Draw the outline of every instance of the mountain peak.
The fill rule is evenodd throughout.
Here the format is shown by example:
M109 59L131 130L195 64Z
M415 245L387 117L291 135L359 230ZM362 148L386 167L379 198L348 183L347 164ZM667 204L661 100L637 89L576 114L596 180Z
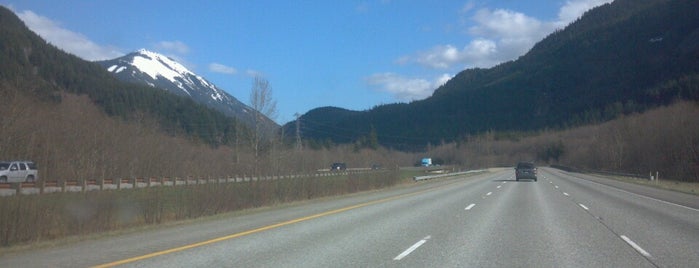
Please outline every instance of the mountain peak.
M140 49L136 51L115 59L97 62L121 80L143 84L162 89L177 95L189 97L198 102L218 110L227 115L235 117L247 123L252 122L252 109L205 79L191 71L175 60L162 54L145 49ZM274 128L276 124L270 120L270 125Z
M170 58L161 54L144 49L141 49L136 52L126 56L130 58L130 64L137 68L142 72L145 73L153 79L157 80L159 75L173 83L178 84L178 87L183 90L188 94L191 94L181 84L177 83L178 78L183 79L190 75L196 78L202 79L186 68L185 66ZM184 81L190 84L195 83L192 81Z

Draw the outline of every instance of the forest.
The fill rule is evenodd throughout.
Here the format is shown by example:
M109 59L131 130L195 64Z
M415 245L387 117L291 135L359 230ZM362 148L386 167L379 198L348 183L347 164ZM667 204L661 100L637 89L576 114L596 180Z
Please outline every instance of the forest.
M4 7L0 7L0 71L0 79L6 88L12 88L48 102L59 103L64 93L87 96L107 115L121 118L127 121L136 120L146 115L157 123L162 130L172 134L181 133L203 141L212 146L234 143L237 131L248 131L234 119L198 104L188 98L181 97L159 90L154 90L150 87L120 82L96 63L89 62L62 51L29 30L16 15Z
M535 161L542 165L560 164L589 169L637 173L660 172L664 178L685 181L699 181L699 140L697 109L699 78L696 73L697 51L697 16L685 7L694 1L673 1L668 8L650 0L624 11L628 1L617 1L593 10L564 30L558 31L535 46L532 51L518 60L489 69L467 70L439 89L432 98L408 104L381 105L366 113L327 107L300 117L301 145L291 135L295 130L290 124L280 133L259 139L255 131L220 113L156 89L119 82L97 65L63 52L35 35L8 9L0 9L0 91L2 122L0 126L0 159L33 159L39 165L42 178L52 180L152 177L216 177L262 173L271 175L305 173L327 168L334 162L345 162L350 167L364 168L379 165L385 167L411 166L422 157L429 156L460 169L513 165L520 160ZM620 53L599 51L598 55L619 55L619 65L636 69L578 72L569 70L573 65L585 67L584 51L605 48L630 25L643 24L673 15L677 20L664 21L663 44L669 52L648 58L637 54L657 46L646 37L657 37L658 32L646 33L635 40L643 43L633 50L639 62L662 64L665 68L655 66L635 67ZM591 83L602 87L611 76L619 81L598 91L574 87ZM529 102L542 102L541 91L558 105L528 105ZM597 37L611 38L603 45L592 45ZM613 68L592 62L586 69ZM588 98L566 93L577 92L589 95L608 94ZM627 89L642 86L638 91L610 90L614 88ZM573 53L566 61L553 59L564 58L562 53ZM584 74L585 79L576 80L576 73ZM647 76L647 80L637 79L637 73ZM540 70L542 75L523 75ZM595 105L582 103L586 99L593 100ZM554 81L549 88L541 81ZM314 130L326 136L312 136ZM622 96L638 96L629 101ZM601 18L614 19L604 24ZM471 113L461 107L476 109Z
M678 100L699 101L699 64L699 18L694 11L699 9L698 1L618 0L591 10L565 28L557 30L539 42L527 53L519 58L488 69L466 69L437 89L431 97L413 102L381 105L365 111L349 111L328 107L312 110L300 118L304 137L322 143L351 143L368 135L372 130L376 132L378 143L386 147L402 150L424 150L426 145L457 141L465 137L492 132L526 132L547 129L565 129L604 122L619 117L667 105ZM285 125L286 133L293 133L294 121ZM338 134L337 130L349 130Z
M365 175L301 176L285 179L242 183L204 184L185 187L153 187L123 191L91 191L80 193L11 196L0 202L0 247L203 217L222 213L413 183L401 173L401 167L411 166L425 156L456 171L497 167L510 168L519 161L584 170L628 173L644 181L652 173L669 182L699 184L699 66L699 27L694 8L684 7L697 1L670 1L671 9L655 6L656 1L647 0L623 12L619 10L631 1L615 1L613 5L594 10L566 29L554 33L517 61L504 63L492 69L466 70L438 90L432 98L407 104L382 105L361 113L333 107L318 108L301 117L298 125L302 139L295 139L295 121L273 135L260 135L259 130L186 99L152 88L119 82L99 66L61 51L29 31L9 9L0 9L0 160L30 159L38 164L40 180L56 181L162 177L214 178L323 173L334 162L345 162L348 168L382 167ZM624 34L628 25L648 26L645 21L657 21L671 15L677 20L664 20L661 45L648 40L659 40L657 31L626 37L642 44L632 48L612 36Z

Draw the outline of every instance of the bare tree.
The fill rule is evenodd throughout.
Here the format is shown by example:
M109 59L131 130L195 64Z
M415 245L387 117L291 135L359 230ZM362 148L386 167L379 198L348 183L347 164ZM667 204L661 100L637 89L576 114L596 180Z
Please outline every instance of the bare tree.
M251 143L254 156L255 173L259 173L259 162L262 149L262 143L271 136L268 132L270 131L268 120L275 118L277 114L276 102L273 98L272 93L272 89L267 79L257 76L254 79L250 94L250 105L255 111L253 118L253 130L251 134Z

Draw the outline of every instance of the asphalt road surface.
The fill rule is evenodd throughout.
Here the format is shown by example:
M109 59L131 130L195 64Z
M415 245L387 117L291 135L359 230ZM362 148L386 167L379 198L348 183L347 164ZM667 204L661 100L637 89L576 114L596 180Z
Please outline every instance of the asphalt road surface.
M664 191L644 192L622 184L608 185L582 175L541 167L538 182L514 182L514 170L507 169L464 177L416 183L412 186L306 202L283 207L160 228L144 232L135 232L29 251L14 252L0 256L0 267L88 267L92 266L157 267L697 267L699 261L699 197Z

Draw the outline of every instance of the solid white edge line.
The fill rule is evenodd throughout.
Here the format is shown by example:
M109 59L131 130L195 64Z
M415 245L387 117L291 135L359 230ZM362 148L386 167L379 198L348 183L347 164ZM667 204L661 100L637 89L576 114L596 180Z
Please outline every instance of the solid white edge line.
M400 260L408 255L418 248L427 241L430 237L429 236L419 241L394 258L394 260Z
M619 236L628 244L631 246L638 252L646 257L650 258L651 256L650 254L638 245L633 241L624 235Z
M699 209L694 208L671 202L663 200L658 199L651 197L635 193L618 188L608 185L589 180L571 175L570 174L571 177L589 182L595 184L603 186L611 189L630 194L640 197L645 198L667 204L672 205L691 210L698 212L699 212Z
M469 210L473 208L475 205L476 204L471 203L473 204L471 204L465 208L465 210Z
M589 211L589 208L582 204L580 204L578 205L584 209Z

